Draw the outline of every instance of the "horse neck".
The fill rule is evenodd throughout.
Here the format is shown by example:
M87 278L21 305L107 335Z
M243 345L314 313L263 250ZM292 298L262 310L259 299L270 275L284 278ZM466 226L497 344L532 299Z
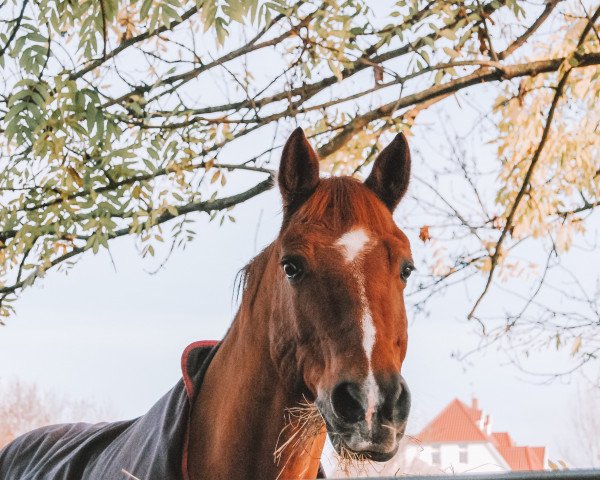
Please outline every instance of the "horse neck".
M284 325L278 301L278 288L268 283L269 269L278 268L278 259L269 258L262 278L256 288L244 293L240 309L233 324L208 368L199 394L192 408L190 428L188 462L190 480L209 478L257 478L270 479L316 478L325 437L324 424L317 434L303 435L297 421L287 424L287 409L297 407L303 400L303 392L294 387L295 380L282 377L272 358L269 325ZM289 445L280 451L278 458L273 454L283 445Z

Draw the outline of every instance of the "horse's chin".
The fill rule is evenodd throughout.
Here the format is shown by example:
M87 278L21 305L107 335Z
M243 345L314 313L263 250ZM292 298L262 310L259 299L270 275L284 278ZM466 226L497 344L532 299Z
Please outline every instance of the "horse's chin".
M373 445L366 449L358 449L350 447L348 443L343 440L337 433L328 433L337 454L344 460L357 461L357 462L364 461L385 462L391 460L397 452L398 448L398 443L397 441L395 447L387 451L376 450L377 446Z

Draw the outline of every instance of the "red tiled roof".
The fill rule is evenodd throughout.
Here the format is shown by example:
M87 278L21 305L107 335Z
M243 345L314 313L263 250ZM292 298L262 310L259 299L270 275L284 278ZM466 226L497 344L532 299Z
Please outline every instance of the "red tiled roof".
M528 447L532 449L537 456L537 457L541 459L543 464L543 462L545 457L545 447Z
M466 405L458 399L454 399L451 403L444 408L416 437L422 442L445 442L468 441L490 441L489 437L479 429L476 423L479 419L482 411Z
M493 432L492 437L494 441L497 446L503 446L508 447L513 446L513 442L508 432Z
M497 449L509 465L512 470L517 470L521 471L526 470L544 470L544 456L545 448L543 447L536 447L496 446Z
M482 430L480 421L482 416L482 410L478 409L476 399L470 407L459 400L454 399L416 436L422 443L447 442L478 442L482 441L491 443L505 460L512 470L544 470L545 447L520 447L515 445L508 432L494 432L488 435L485 430L490 421L489 416L485 416Z

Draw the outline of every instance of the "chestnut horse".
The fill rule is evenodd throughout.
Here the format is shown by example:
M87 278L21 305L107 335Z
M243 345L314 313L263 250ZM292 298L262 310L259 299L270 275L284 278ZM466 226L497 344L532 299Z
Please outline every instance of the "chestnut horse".
M327 431L338 453L382 462L394 456L405 428L410 405L410 393L400 373L407 349L407 324L403 293L409 276L414 269L408 238L396 225L391 215L407 189L410 173L410 155L405 137L401 133L380 154L364 184L350 177L319 178L319 160L300 128L294 131L284 147L277 180L283 201L283 223L278 237L244 269L245 279L241 306L230 329L208 368L199 395L192 409L188 465L190 479L291 479L316 477ZM299 432L308 423L292 413L313 406L318 413L316 422L310 421L311 434Z
M346 177L319 179L319 161L300 128L296 129L284 147L278 178L283 204L283 222L278 238L245 267L241 306L227 335L217 347L203 341L192 345L183 353L183 378L142 417L128 421L98 424L67 424L44 427L21 436L0 451L0 477L4 480L118 480L136 478L141 480L264 479L316 478L327 433L339 454L359 459L386 460L394 456L405 427L410 405L410 393L400 373L407 349L407 325L403 294L413 267L408 239L394 223L392 213L407 189L410 173L410 157L406 139L400 134L378 157L365 183Z

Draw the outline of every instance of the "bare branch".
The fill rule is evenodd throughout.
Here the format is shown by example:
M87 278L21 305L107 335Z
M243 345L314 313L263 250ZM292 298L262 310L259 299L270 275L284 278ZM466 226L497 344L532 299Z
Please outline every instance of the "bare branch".
M23 0L20 12L18 16L15 20L15 25L12 30L8 37L4 46L0 50L0 56L1 58L9 47L12 41L15 37L21 25L24 15L25 10L29 1L30 0Z
M556 87L556 90L548 112L546 121L539 144L533 155L522 184L514 200L507 216L506 222L494 249L494 254L490 257L491 263L489 273L483 290L475 302L467 317L469 319L473 318L479 305L488 291L493 279L494 274L497 267L501 252L503 243L513 224L513 221L518 208L529 186L533 172L539 160L549 135L556 108L564 90L565 85L572 69L568 68L562 75ZM582 32L578 44L581 45L596 20L600 15L600 6L589 20Z

